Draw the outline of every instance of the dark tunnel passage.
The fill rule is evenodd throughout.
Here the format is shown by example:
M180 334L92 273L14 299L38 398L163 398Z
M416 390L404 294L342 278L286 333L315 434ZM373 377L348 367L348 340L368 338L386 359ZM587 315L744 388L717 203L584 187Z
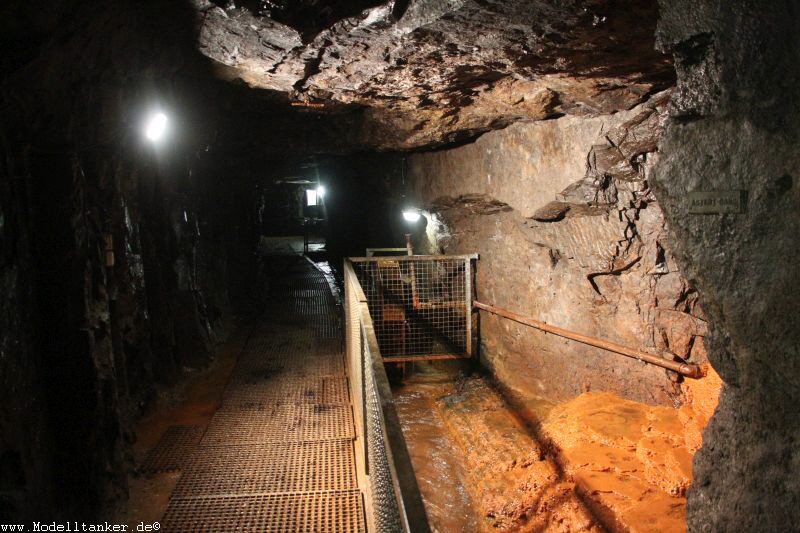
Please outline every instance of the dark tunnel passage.
M798 132L800 120L800 11L793 1L521 0L301 1L7 0L0 9L0 531L97 531L468 532L501 531L719 532L800 530L800 417L797 235L800 231Z

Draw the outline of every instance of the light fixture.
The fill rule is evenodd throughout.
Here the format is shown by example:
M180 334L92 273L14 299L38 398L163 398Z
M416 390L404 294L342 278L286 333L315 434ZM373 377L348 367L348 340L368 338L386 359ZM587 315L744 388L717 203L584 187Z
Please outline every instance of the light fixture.
M164 113L159 112L150 116L147 121L145 129L145 136L151 141L156 142L162 137L166 129L168 118Z
M306 201L307 199L306 206L317 206L318 191L314 189L306 189Z
M323 185L319 185L316 190L317 197L320 199L324 199L326 193L326 189Z
M415 209L405 209L402 213L403 217L407 222L411 223L415 223L420 219L421 215L419 211Z

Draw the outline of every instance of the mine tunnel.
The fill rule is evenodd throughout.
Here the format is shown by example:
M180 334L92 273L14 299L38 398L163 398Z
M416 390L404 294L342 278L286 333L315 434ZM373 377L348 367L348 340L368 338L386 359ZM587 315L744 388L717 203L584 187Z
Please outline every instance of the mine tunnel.
M800 532L800 331L798 257L800 151L800 8L793 0L172 0L5 0L0 7L0 75L0 531L333 532Z

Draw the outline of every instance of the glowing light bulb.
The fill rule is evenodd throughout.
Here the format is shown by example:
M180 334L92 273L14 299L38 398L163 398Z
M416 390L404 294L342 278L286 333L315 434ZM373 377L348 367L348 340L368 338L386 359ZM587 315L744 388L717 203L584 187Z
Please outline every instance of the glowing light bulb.
M418 210L412 209L407 209L403 211L403 217L407 222L414 223L420 219L421 215Z
M312 189L306 189L306 201L307 199L306 206L316 206L318 203L318 194L316 190Z
M325 187L323 185L319 185L316 190L316 191L318 198L322 199L325 197L326 191Z
M163 135L166 129L168 120L166 115L163 113L156 113L148 119L145 130L145 136L152 141L158 141Z

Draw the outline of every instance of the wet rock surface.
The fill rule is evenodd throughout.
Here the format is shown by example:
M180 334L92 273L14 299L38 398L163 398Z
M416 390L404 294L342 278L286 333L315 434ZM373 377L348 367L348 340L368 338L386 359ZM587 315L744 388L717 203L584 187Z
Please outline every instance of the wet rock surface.
M591 509L614 529L633 531L685 531L685 494L690 487L692 478L691 461L695 449L693 440L697 432L688 424L695 424L695 413L690 410L648 406L624 400L610 393L585 393L568 402L554 407L542 423L541 434L556 451L565 470L577 484L578 489Z
M470 482L465 465L461 460L461 452L448 433L436 409L436 399L450 390L449 377L437 382L428 382L416 378L393 389L393 396L418 483L432 531L474 533L480 530L483 519L471 497L468 488Z
M575 492L575 485L563 475L558 464L545 451L543 446L499 395L480 378L470 378L444 390L436 402L436 407L450 439L456 444L468 481L467 488L481 518L477 531L603 531L603 527L583 504Z

